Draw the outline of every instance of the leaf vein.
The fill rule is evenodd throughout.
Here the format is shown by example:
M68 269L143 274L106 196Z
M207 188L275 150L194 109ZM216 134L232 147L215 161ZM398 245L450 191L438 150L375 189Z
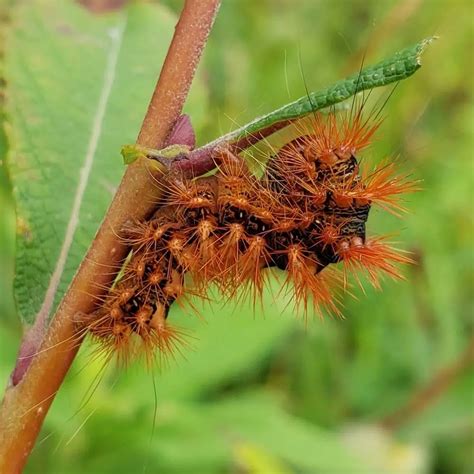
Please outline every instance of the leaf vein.
M110 30L110 48L107 56L102 87L93 121L88 145L75 194L68 223L57 262L53 273L50 279L41 308L36 319L36 325L45 324L53 306L56 294L58 290L70 250L79 221L80 210L89 179L99 141L102 133L102 128L111 92L115 79L119 56L126 25L126 21L124 17L117 26Z

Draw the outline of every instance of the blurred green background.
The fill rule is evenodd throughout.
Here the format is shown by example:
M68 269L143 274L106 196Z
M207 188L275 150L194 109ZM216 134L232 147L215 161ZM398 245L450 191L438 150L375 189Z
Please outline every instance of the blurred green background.
M423 191L408 198L409 213L400 220L381 212L372 212L368 230L374 233L397 233L396 241L414 253L418 265L405 270L405 282L385 281L382 292L356 291L357 298L344 301L344 320L311 320L307 328L267 294L264 316L245 307L231 308L209 303L202 308L208 322L192 320L196 338L192 349L159 374L136 364L125 371L110 367L104 373L101 360L91 361L91 347L82 350L47 419L26 472L34 473L125 473L132 472L195 473L233 472L238 473L469 473L474 471L473 446L473 370L462 358L472 340L473 240L473 60L473 1L383 0L228 0L223 3L200 66L208 101L207 110L196 110L196 131L200 144L306 93L304 79L309 90L317 90L358 69L363 58L366 65L434 33L441 38L425 53L422 69L413 77L401 83L385 108L386 117L374 145L363 155L373 161L395 155L401 167L423 181ZM0 178L0 379L6 381L13 366L20 337L20 325L15 315L11 286L14 256L14 213L3 157ZM441 381L439 397L425 397L410 416L398 416L392 430L382 430L379 423L405 405L433 380ZM447 367L463 367L443 386ZM171 319L185 319L180 308L173 308ZM182 2L163 2L178 13Z

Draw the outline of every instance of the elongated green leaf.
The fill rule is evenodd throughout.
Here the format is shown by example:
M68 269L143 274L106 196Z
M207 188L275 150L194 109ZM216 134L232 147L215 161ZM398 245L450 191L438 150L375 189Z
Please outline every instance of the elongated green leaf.
M317 92L312 92L307 95L272 112L256 119L251 122L219 139L228 142L233 142L248 136L260 130L271 126L278 122L300 118L308 114L337 104L362 91L384 86L407 78L417 71L421 66L421 56L426 46L432 42L434 38L430 37L411 47L401 50L389 58L369 67L364 68L360 72L338 82L327 88Z
M136 3L116 13L94 16L73 1L34 0L17 5L13 14L13 27L9 38L5 61L8 128L11 147L9 162L17 208L18 227L15 290L20 315L25 322L32 322L36 314L50 314L64 292L94 235L112 197L124 169L120 155L121 146L125 143L134 142L174 29L175 19L167 10L155 4Z

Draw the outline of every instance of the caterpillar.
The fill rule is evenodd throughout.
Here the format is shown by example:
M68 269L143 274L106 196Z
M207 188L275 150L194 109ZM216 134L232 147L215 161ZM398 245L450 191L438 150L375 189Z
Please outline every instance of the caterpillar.
M372 285L379 288L382 273L394 278L402 278L397 265L412 262L406 254L390 246L384 237L366 236L366 224L371 208L375 206L399 216L403 209L399 199L403 194L417 190L416 182L407 175L397 174L395 162L381 163L371 170L361 164L360 154L369 144L382 121L372 116L365 119L362 106L345 113L315 114L308 129L268 157L261 176L252 173L245 159L229 147L217 148L213 157L217 170L214 175L190 179L171 171L163 178L164 196L150 219L129 224L121 231L132 251L118 278L98 309L88 320L88 330L109 353L116 353L124 360L144 351L149 360L170 355L186 342L186 334L167 320L170 306L192 294L204 297L209 286L216 285L224 298L231 299L249 295L257 302L273 267L282 270L286 276L283 287L292 291L296 312L341 315L338 293L348 291L348 276L353 275L359 284L364 273ZM329 269L343 266L338 274Z

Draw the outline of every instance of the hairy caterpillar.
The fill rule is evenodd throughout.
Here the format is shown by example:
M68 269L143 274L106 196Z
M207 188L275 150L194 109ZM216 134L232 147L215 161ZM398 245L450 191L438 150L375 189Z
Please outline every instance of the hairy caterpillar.
M317 114L313 117L310 130L286 144L268 159L261 177L253 174L242 157L227 148L216 151L213 157L218 170L213 176L189 179L171 172L164 178L165 196L150 220L129 224L122 232L132 251L118 279L98 310L88 319L87 328L109 353L118 353L123 360L144 351L152 361L156 353L166 357L185 342L184 334L167 321L168 310L173 302L189 295L204 295L208 285L215 284L226 299L250 293L256 302L263 291L269 268L276 267L286 272L285 286L292 290L296 311L321 315L325 312L339 315L337 292L348 290L347 275L352 273L360 284L359 275L365 272L373 286L378 287L381 272L400 279L396 264L411 262L407 256L388 245L383 237L366 237L366 221L373 204L397 215L402 209L398 199L401 194L416 190L416 183L404 175L397 176L393 162L379 165L373 170L364 169L360 164L359 152L368 146L381 121L375 117L364 118L362 106L343 114ZM342 277L325 269L340 262L342 266ZM185 286L185 274L191 277Z

